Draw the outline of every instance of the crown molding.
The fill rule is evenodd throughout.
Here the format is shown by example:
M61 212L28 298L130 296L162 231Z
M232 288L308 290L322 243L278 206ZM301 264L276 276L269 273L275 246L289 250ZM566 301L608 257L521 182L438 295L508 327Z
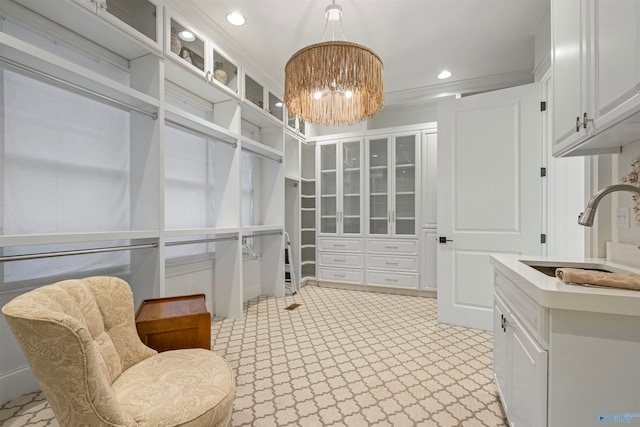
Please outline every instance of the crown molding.
M531 69L525 69L496 74L470 79L460 80L439 84L408 89L393 91L385 93L385 106L404 105L413 105L422 103L439 102L442 98L456 95L462 96L526 84L534 81L534 77Z

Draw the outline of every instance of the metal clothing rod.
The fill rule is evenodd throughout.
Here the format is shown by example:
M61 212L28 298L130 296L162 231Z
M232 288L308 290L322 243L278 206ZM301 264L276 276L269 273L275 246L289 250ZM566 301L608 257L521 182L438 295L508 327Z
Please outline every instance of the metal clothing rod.
M144 244L99 248L53 252L29 254L19 255L15 255L0 257L0 262L4 262L25 260L47 258L64 256L88 254L119 251L142 249L155 248L159 247L157 243L151 243L149 244Z
M192 240L166 242L164 246L173 246L191 244L205 243L222 241L233 240L238 240L238 236L233 236L231 237L226 237L212 238Z
M270 235L281 235L284 233L280 230L276 230L276 231L253 232L250 234L243 234L242 238L254 237Z
M93 97L103 100L116 105L121 106L148 116L157 121L158 116L158 112L150 112L133 105L127 103L110 97L80 86L62 79L13 61L9 59L0 57L0 63L13 67L37 76L56 83L60 85L65 86L74 90L88 94Z
M260 157L261 157L278 162L278 163L282 163L282 158L277 158L269 156L257 151L251 150L253 149L243 147L242 150L245 151L249 152Z
M199 131L182 124L167 118L165 118L165 122L194 134L201 136L208 140L212 140L224 142L228 144L232 145L233 149L237 147L237 142L232 142L222 139L216 139L211 135L201 131Z

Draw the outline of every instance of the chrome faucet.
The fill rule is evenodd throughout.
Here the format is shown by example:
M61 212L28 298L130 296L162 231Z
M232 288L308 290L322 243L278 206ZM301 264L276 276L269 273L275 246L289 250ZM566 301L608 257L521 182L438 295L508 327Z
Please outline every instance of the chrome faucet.
M591 227L593 224L597 207L601 199L606 195L612 192L619 191L625 191L634 192L640 194L640 187L627 184L618 184L614 185L611 185L602 189L592 196L584 212L580 214L578 221L579 225Z

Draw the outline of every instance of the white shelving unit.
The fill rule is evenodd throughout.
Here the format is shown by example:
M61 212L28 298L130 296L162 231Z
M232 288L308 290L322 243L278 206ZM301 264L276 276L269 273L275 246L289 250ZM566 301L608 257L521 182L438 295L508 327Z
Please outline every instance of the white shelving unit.
M0 39L0 73L16 73L29 84L44 84L88 99L97 106L108 105L124 112L124 123L128 133L120 162L128 166L123 179L126 217L116 228L106 224L81 227L88 208L64 211L74 187L62 188L48 209L42 209L43 225L24 224L19 230L5 229L0 239L2 254L31 253L45 245L64 250L68 245L85 249L115 241L134 245L151 243L152 247L129 252L127 266L121 266L134 291L135 304L146 298L185 293L180 281L187 276L196 285L188 288L204 292L214 316L237 318L242 316L242 302L248 298L243 289L242 265L253 262L242 258L242 239L250 239L261 254L257 276L259 294L282 296L284 286L280 267L283 250L271 250L282 245L284 225L284 182L285 118L278 94L260 85L266 104L259 106L245 96L245 70L214 41L177 12L152 0L83 2L64 0L52 6L46 2L1 0L0 11L4 17ZM63 213L70 216L69 228L47 225L46 216ZM177 41L175 35L184 28L196 35L196 41ZM34 285L48 283L53 274L35 279ZM82 179L88 180L96 170L87 169ZM2 286L17 287L3 277ZM29 29L35 21L39 25L37 33ZM73 274L91 273L95 270L72 271ZM246 178L241 172L243 167L251 171ZM51 181L60 181L60 176L50 175ZM130 10L131 15L124 16L119 10ZM2 212L8 208L2 199Z

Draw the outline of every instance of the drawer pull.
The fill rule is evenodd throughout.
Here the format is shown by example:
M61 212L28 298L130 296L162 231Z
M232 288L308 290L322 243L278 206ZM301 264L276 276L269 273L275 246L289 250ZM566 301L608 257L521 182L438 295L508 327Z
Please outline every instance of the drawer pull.
M341 262L343 263L347 261L344 259L334 259L334 262Z
M385 281L388 282L397 283L398 281L399 280L395 279L386 278Z
M397 246L385 246L386 249L399 249L399 247Z
M344 278L347 276L344 274L335 274L334 276L337 278Z
M389 261L385 262L386 265L395 266L396 266L400 263L396 262L387 262Z

